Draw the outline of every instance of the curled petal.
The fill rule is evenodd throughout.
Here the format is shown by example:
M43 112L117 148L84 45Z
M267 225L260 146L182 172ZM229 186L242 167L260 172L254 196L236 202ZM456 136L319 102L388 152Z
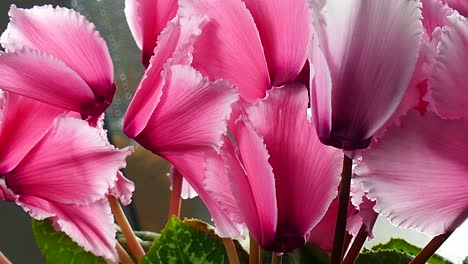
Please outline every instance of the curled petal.
M77 73L62 62L40 51L27 49L10 53L0 53L0 84L2 89L23 95L55 106L85 114L90 115L94 114L96 102L95 96L90 88Z
M468 117L468 86L466 80L466 73L468 70L468 65L464 59L468 54L466 47L468 44L468 22L467 18L455 14L449 17L449 24L443 28L441 38L438 47L438 53L432 75L429 79L429 95L427 99L432 109L442 117L451 119Z
M307 53L308 43L311 37L311 27L310 14L307 0L286 1L282 0L270 0L266 1L246 0L245 3L250 12L251 12L260 35L269 69L273 85L280 85L286 82L294 81L303 67L306 59Z
M8 92L4 92L4 103L2 115L2 119L0 123L0 173L4 174L14 169L34 146L35 146L51 127L56 117L61 113L65 112L65 110L16 94Z
M117 242L115 237L116 233L114 222L110 207L106 198L98 200L92 203L86 205L64 204L50 201L37 197L25 195L20 197L18 203L21 206L34 218L40 220L48 217L57 231L62 231L81 247L95 255L103 257L112 261L118 261L118 256L115 247Z
M119 198L122 204L125 205L129 205L132 201L132 195L135 189L135 187L134 183L126 178L122 173L122 172L118 171L117 174L117 178L114 187L110 189L110 194L117 198Z
M155 0L125 0L125 10L126 19L137 45L142 51L142 62L147 67L157 43L157 36L161 33L168 23L176 14L178 6L176 0L165 1Z
M466 1L462 0L441 0L444 1L452 8L456 10L462 15L465 17L468 17L468 4Z
M210 82L189 66L175 65L170 68L166 81L166 85L163 87L161 99L144 130L136 137L137 141L146 148L160 155L172 152L180 152L209 147L219 148L222 143L221 136L226 131L226 121L229 117L231 110L231 106L238 98L236 91L224 81Z
M374 209L378 212L390 218L393 223L401 227L410 228L432 235L437 235L453 230L468 217L468 194L466 190L468 186L466 154L466 150L463 146L468 145L468 123L463 120L450 121L441 119L434 114L429 112L422 117L414 111L402 120L401 128L394 127L388 131L384 137L373 145L371 149L364 152L362 162L356 169L356 173L370 199L376 202Z
M275 240L271 246L288 251L305 243L307 234L320 220L324 215L328 207L336 195L339 181L342 159L342 152L337 149L323 145L318 138L313 124L308 121L306 112L308 104L307 89L303 84L294 83L278 88L274 88L268 92L266 99L259 101L247 110L248 117L258 133L264 140L269 156L268 160L272 167L275 179L277 206L278 204L278 225ZM249 156L244 158L244 154L249 150L240 150L243 155L243 161L250 160ZM252 177L257 177L259 173L252 173Z
M209 77L210 80L223 79L237 86L241 97L250 102L258 98L264 98L266 90L270 88L270 82L267 64L257 28L251 15L245 6L244 2L237 0L183 0L179 2L180 8L180 15L184 16L199 15L205 15L211 20L204 28L200 37L195 44L193 54L194 56L192 65L204 75Z
M191 199L197 197L198 195L196 191L187 181L185 178L182 178L181 198L184 199ZM172 189L174 170L175 169L172 165L168 174L167 172L167 176L168 176L171 183L171 191Z
M420 37L422 32L420 4L418 0L401 0L389 1L383 0L369 1L353 0L344 2L340 0L332 0L327 2L322 10L322 19L317 30L320 46L324 52L331 73L332 93L331 111L332 117L332 124L330 136L320 138L325 144L348 150L352 150L367 147L373 135L391 116L398 106L408 86L416 62Z
M11 190L7 187L4 179L0 179L0 200L3 201L14 201L16 200L16 196L13 192L12 190Z
M194 42L201 33L201 29L206 22L206 18L197 16L176 18L170 22L158 38L158 44L150 61L150 63L138 87L126 113L124 119L124 131L129 138L134 138L144 129L160 100L167 76L167 70L172 65L180 64L185 65L190 64L191 60L191 52Z
M28 195L42 198L46 200L67 204L88 204L104 197L110 188L114 187L117 177L117 171L126 165L125 158L133 151L129 148L118 150L110 145L100 137L98 129L90 127L85 121L69 118L63 119L56 119L55 124L13 170L5 174L6 182L9 188L19 195Z
M422 18L423 16L422 23L427 35L431 37L436 28L441 28L447 24L448 22L447 18L453 13L453 10L446 5L442 1L444 0L421 0L423 5L422 10Z
M54 8L50 5L40 6L36 6L31 9L22 9L12 5L9 12L10 22L6 31L1 35L0 42L7 51L13 51L25 47L42 51L49 54L62 61L82 78L92 90L96 98L100 101L112 102L115 91L115 87L113 84L113 67L110 55L105 42L96 30L94 25L88 21L85 17L70 9L59 7Z

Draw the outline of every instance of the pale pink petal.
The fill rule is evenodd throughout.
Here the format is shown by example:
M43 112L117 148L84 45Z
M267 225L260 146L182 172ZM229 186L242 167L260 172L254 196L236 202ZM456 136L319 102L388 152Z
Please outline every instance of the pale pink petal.
M353 181L351 187L351 197L350 202L358 209L358 214L356 214L350 218L348 220L347 228L349 233L356 237L363 223L366 227L366 230L368 234L369 238L373 239L373 228L378 216L378 215L374 210L375 202L369 200L364 191L360 182Z
M10 22L6 30L1 36L0 41L5 49L9 51L17 50L23 47L27 47L45 52L64 62L69 67L75 71L91 88L98 101L111 103L115 92L115 87L113 84L113 67L110 55L105 42L96 30L94 25L88 21L85 17L74 11L66 8L58 7L54 8L50 5L42 6L36 6L31 9L22 9L12 5L9 12ZM70 87L67 89L74 89Z
M423 16L422 22L428 36L431 37L436 28L440 28L446 25L448 21L447 20L448 16L450 16L454 11L442 2L444 0L421 0L422 4L423 4L422 9L422 18Z
M33 50L25 49L25 50L9 53L0 53L0 83L0 87L5 90L20 94L55 106L89 115L94 114L96 100L92 91L79 75L62 62L42 52Z
M317 246L326 251L331 252L333 248L334 235L335 231L337 217L338 211L338 200L336 197L332 202L328 208L326 213L317 225L312 229L310 233L308 242L313 244ZM359 213L354 206L349 202L348 209L347 231L349 232L350 225L354 225L351 220ZM360 228L360 224L358 228Z
M223 155L226 165L226 173L231 182L231 188L237 200L239 209L245 223L248 228L250 233L263 248L274 239L277 226L278 213L275 184L275 180L271 166L268 162L269 155L263 140L255 131L250 124L243 120L238 120L234 131L232 131L237 144L238 149L234 148L228 140L223 147Z
M322 144L318 138L313 124L308 121L306 112L308 104L307 88L302 84L295 83L278 88L274 88L268 92L266 99L259 101L247 111L248 116L259 135L263 137L269 156L269 162L272 167L275 178L276 194L278 209L278 226L275 238L278 245L284 240L284 250L290 250L298 246L300 242L305 243L307 234L320 220L324 215L329 205L336 195L339 182L342 159L342 151ZM250 150L241 150L242 155ZM244 164L250 156L243 158ZM251 176L258 177L257 172Z
M265 52L265 56L269 66L270 78L274 85L280 85L284 83L294 81L303 67L306 60L308 43L311 38L311 29L312 25L310 19L311 15L309 9L307 0L297 0L293 1L277 0L262 1L254 0L245 0L244 2L251 13L257 26L263 46Z
M57 119L54 125L48 132L22 160L15 169L5 175L6 181L9 188L19 195L28 195L66 204L83 204L92 202L103 197L114 186L117 179L117 171L126 165L125 158L133 151L129 148L119 150L110 145L100 137L98 129L90 127L85 121L71 118Z
M0 127L0 173L4 174L14 169L43 136L48 131L56 117L61 113L65 112L65 110L19 95L5 91L4 96L4 105Z
M442 0L444 1L452 8L456 10L462 15L465 17L468 17L468 2L465 0Z
M242 1L236 0L183 0L179 2L181 16L201 15L205 15L211 20L204 28L200 37L195 44L193 66L205 76L209 76L210 80L223 79L237 86L241 97L246 100L251 101L265 96L265 91L270 88L270 80L266 61L259 34L252 17Z
M135 186L133 182L127 179L122 173L122 172L118 171L117 174L117 179L115 183L115 186L109 190L110 194L119 199L123 205L127 205L131 203L132 201L132 194L135 190Z
M428 112L422 117L414 111L408 114L402 121L401 128L394 127L388 131L384 137L373 145L370 150L364 152L362 162L356 169L356 173L370 199L376 201L375 210L388 217L396 225L407 228L412 228L431 235L437 235L453 230L468 217L468 165L466 159L466 147L468 143L468 122L463 120L450 121L441 119L432 113Z
M201 33L201 29L205 23L205 18L196 16L184 18L176 18L171 21L164 30L159 37L157 46L154 52L155 56L151 57L150 64L141 80L124 118L124 130L127 136L134 138L143 130L154 111L161 98L163 85L165 85L167 68L176 64L190 64L191 60L191 51L194 42Z
M62 231L66 234L81 247L95 255L103 257L112 261L118 261L118 256L115 247L117 242L115 237L116 231L113 217L110 207L106 198L86 205L65 204L48 201L44 199L32 196L20 197L19 203L32 217L40 220L49 217L57 231Z
M311 70L310 73L310 96L312 120L315 125L319 138L327 138L331 131L332 121L332 87L330 71L325 57L319 46L317 38L314 38L311 43L311 48L309 52L309 58Z
M430 103L430 107L436 111L440 116L446 118L461 118L468 117L468 85L466 81L466 73L468 70L468 64L464 58L468 55L468 51L466 47L468 44L468 19L456 14L455 14L449 17L449 24L442 29L442 35L438 47L438 53L432 75L429 80L429 95L428 99Z
M350 150L367 147L373 135L391 116L398 106L408 86L417 59L420 36L422 32L420 2L416 0L396 0L392 1L382 0L369 1L353 0L346 1L338 0L331 0L326 2L321 14L320 26L317 30L321 48L325 54L331 74L332 91L332 125L330 135L325 138L320 136L323 143Z
M226 121L229 117L231 110L231 104L239 99L235 89L224 81L210 82L189 66L175 65L169 69L165 85L162 91L162 97L144 130L135 138L141 145L157 154L186 151L208 147L218 148L222 144L221 135L226 131Z
M200 198L204 203L209 211L214 222L217 234L223 237L239 238L242 235L243 227L242 223L238 217L239 212L234 210L228 211L225 209L233 202L218 200L219 196L215 195L207 189L205 178L213 179L213 173L218 173L211 170L216 169L218 161L214 161L210 159L219 159L214 151L207 149L205 152L201 151L195 151L191 152L187 151L179 154L180 155L164 155L165 158L173 164L198 194ZM229 209L235 209L232 205ZM207 166L207 161L212 164L208 165Z
M11 190L7 187L4 179L0 179L0 201L14 201L16 200L16 196L13 192L12 190Z
M163 1L159 0L125 0L125 9L124 9L128 24L138 47L142 50L142 62L147 67L157 43L157 36L161 33L168 23L176 14L178 6L176 0Z

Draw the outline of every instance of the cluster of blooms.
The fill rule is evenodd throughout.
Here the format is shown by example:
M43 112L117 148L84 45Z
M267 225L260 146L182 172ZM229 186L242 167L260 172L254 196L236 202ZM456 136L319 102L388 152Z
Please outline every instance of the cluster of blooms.
M168 160L209 209L219 237L241 237L245 228L264 249L276 252L292 251L308 241L331 251L338 208L338 193L343 153L356 161L346 230L354 237L364 226L369 237L378 214L386 215L394 224L435 235L454 231L468 216L467 168L468 124L468 89L466 79L468 49L468 5L462 0L357 0L269 1L247 0L126 0L125 15L136 42L142 51L142 61L146 69L124 119L125 134L156 154ZM87 250L110 259L116 259L114 229L105 197L112 194L128 204L133 186L118 172L130 150L117 150L108 143L102 125L102 113L110 103L115 92L111 60L104 42L85 18L70 10L46 6L24 11L13 6L10 11L11 22L0 40L7 52L0 54L0 86L3 90L0 141L0 199L15 201L37 219L52 217L56 228L62 230Z

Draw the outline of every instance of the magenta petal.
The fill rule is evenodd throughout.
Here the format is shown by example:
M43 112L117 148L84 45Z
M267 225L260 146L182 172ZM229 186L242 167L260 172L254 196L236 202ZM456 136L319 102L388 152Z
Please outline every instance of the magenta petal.
M54 8L50 5L42 6L36 6L31 9L22 9L12 5L9 12L10 22L7 29L1 36L0 41L7 51L11 51L26 47L39 50L47 53L62 61L82 78L92 90L97 98L102 98L108 102L112 101L115 90L115 86L113 86L113 67L110 55L105 42L100 36L92 23L88 22L86 18L75 11L65 8L58 7ZM73 90L73 86L67 89Z
M233 192L236 196L241 214L248 228L250 233L261 246L265 246L273 240L276 233L278 213L276 196L275 181L271 165L268 162L269 155L263 140L255 131L250 124L243 120L239 120L233 133L238 147L238 149L234 149L231 143L228 140L223 147L223 157L226 163L226 172L231 182L231 187ZM239 157L237 153L241 153Z
M64 204L86 204L102 198L115 183L117 179L117 171L126 165L125 158L131 153L131 149L117 150L100 136L98 129L90 127L86 122L78 119L66 118L68 119L57 119L54 125L49 131L22 160L15 169L5 175L7 186L18 195L25 194Z
M332 126L330 135L326 138L320 137L324 143L349 150L367 147L373 135L391 116L398 106L407 88L416 62L420 37L422 32L420 4L418 1L398 0L390 1L382 0L370 1L352 0L344 2L340 0L331 0L326 2L317 29L320 46L324 52L331 73L332 93Z
M149 62L157 43L157 36L161 33L168 23L176 14L178 6L176 0L163 1L159 0L125 0L125 13L129 27L138 46L142 51L142 61L145 66L148 66Z
M120 200L123 205L127 205L131 203L132 201L132 195L135 189L135 187L134 183L126 178L122 173L122 172L118 171L117 174L117 179L115 183L115 186L109 190L111 195L112 195Z
M115 237L116 233L114 222L110 207L106 198L97 201L86 205L76 205L72 204L68 205L60 203L52 202L33 196L20 197L19 203L32 217L40 220L49 217L57 231L62 231L66 234L81 247L95 255L100 256L113 261L118 261L118 256L115 247L117 242Z
M194 42L201 33L201 29L205 23L205 18L194 16L186 18L176 18L170 22L158 38L158 44L154 51L155 55L150 59L150 64L141 80L124 118L124 131L129 138L134 138L143 130L154 111L161 98L162 93L162 89L165 84L166 72L171 65L180 64L190 64L191 58L191 52Z
M461 118L468 117L468 86L466 80L466 73L468 70L468 64L464 58L468 55L468 50L465 48L468 44L468 19L454 13L449 19L448 25L442 29L442 33L440 41L438 45L438 53L433 72L429 80L429 95L428 99L432 108L441 116L445 118Z
M21 161L51 127L55 118L65 110L19 95L8 92L4 92L4 103L0 128L0 173L4 174L10 171L20 163Z
M165 155L165 158L169 160L179 171L198 194L200 198L204 203L209 211L214 222L217 234L223 237L237 238L241 236L243 229L242 223L238 216L239 212L232 201L232 192L225 186L223 190L227 192L223 198L228 198L231 200L221 200L218 193L213 193L212 185L217 185L218 179L215 178L219 172L220 177L225 177L222 173L218 171L221 161L217 153L212 150L187 152L177 155ZM212 180L217 182L211 182Z
M247 110L248 116L259 135L263 137L269 154L269 162L273 169L276 184L276 196L278 207L278 226L275 239L278 241L303 237L318 223L325 213L329 205L336 195L338 186L342 160L342 152L337 149L323 145L318 138L313 124L307 120L306 113L308 103L307 88L301 84L290 84L279 88L274 88L268 92L266 99L259 101L253 106ZM243 155L244 164L246 159Z
M11 53L1 53L0 56L0 87L5 90L20 94L28 97L69 110L76 111L85 114L92 114L95 104L95 97L92 91L79 75L62 62L42 52L27 49Z
M467 2L464 0L442 0L444 1L452 8L456 10L462 15L465 17L468 17L468 2Z
M199 15L205 15L211 20L204 28L200 37L195 44L193 66L205 76L209 76L210 80L224 79L237 86L241 97L246 100L251 101L265 96L265 91L270 88L270 82L267 65L259 34L252 17L242 1L236 0L217 0L213 1L203 0L182 0L180 3L180 12L182 16Z
M163 153L180 152L209 147L217 148L222 144L221 135L226 131L226 121L229 117L231 110L231 104L238 99L236 90L223 81L210 82L189 66L176 65L169 68L166 84L163 88L161 99L144 130L136 137L137 141L146 148L161 156Z
M270 77L274 85L280 85L286 82L294 81L304 65L306 58L308 43L311 38L311 28L310 13L307 0L297 0L293 1L277 0L262 1L252 0L245 0L244 2L251 13L257 26L264 49L270 72Z
M388 131L384 137L373 145L371 149L363 153L362 163L355 169L369 198L376 201L375 210L391 219L392 223L402 227L411 228L432 235L437 235L453 230L468 217L468 167L466 159L466 147L468 143L468 122L461 120L453 121L443 120L428 111L422 118L418 113L412 112L402 120L401 128L394 127Z

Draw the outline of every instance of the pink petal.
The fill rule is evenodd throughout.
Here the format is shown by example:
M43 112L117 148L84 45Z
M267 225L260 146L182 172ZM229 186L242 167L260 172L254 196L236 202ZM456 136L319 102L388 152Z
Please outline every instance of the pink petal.
M308 43L311 38L311 27L310 14L307 0L286 1L282 0L259 1L255 0L245 0L244 2L251 13L257 26L264 49L270 72L270 77L274 85L280 85L286 82L294 81L305 64Z
M115 186L109 190L111 195L115 197L120 199L121 203L124 205L129 205L132 201L132 195L135 189L135 187L134 183L126 178L122 173L122 172L118 171L117 174L117 179L115 183Z
M127 20L129 26L137 45L142 51L142 62L147 67L157 43L157 36L161 33L168 23L176 14L177 8L178 8L177 1L173 0L166 1L156 0L125 0L125 13Z
M468 20L457 14L453 14L449 19L449 24L442 29L442 35L438 47L438 53L432 76L429 78L429 95L428 99L430 103L430 107L436 111L436 113L445 118L463 118L468 116L468 86L466 82L466 73L468 70L468 64L464 58L468 53L466 46L468 43Z
M167 74L166 84L163 88L162 93L162 97L144 130L135 138L141 145L159 155L165 153L180 152L207 147L212 147L217 148L222 144L221 135L226 131L226 121L229 117L231 110L231 104L238 99L236 91L224 81L217 81L213 83L205 79L190 66L176 65L171 67Z
M238 216L240 212L232 205L232 199L227 192L225 198L230 198L231 200L220 200L218 195L215 195L208 185L217 183L206 184L214 177L213 173L220 173L216 170L220 161L216 153L212 150L207 150L202 152L193 151L189 151L176 155L165 155L164 157L173 164L197 193L208 209L215 224L217 234L223 237L239 238L242 234L243 226ZM230 191L228 188L223 190ZM227 208L231 209L228 212ZM221 175L220 177L225 177Z
M180 64L190 64L191 58L191 51L194 42L201 33L201 29L205 23L205 18L194 16L185 18L176 18L170 22L158 38L158 44L154 51L155 55L150 59L150 64L141 80L124 118L124 130L127 136L134 138L143 130L154 111L161 98L162 92L167 76L167 70L171 65Z
M13 192L12 190L11 190L7 187L4 179L0 179L0 201L14 201L16 200L16 196Z
M65 112L65 110L51 106L29 98L12 93L6 92L4 94L5 98L0 126L0 173L4 174L15 168L27 154L37 143L49 129L52 125L54 120L60 113Z
M446 25L448 21L447 19L453 12L453 10L443 3L442 4L442 0L421 0L423 5L422 12L422 18L423 16L422 22L428 36L431 37L436 28L440 28Z
M468 3L464 0L442 0L444 1L452 8L456 10L462 15L465 17L468 17Z
M185 178L182 178L181 198L184 199L191 199L197 197L198 195L196 191L187 181ZM172 165L168 174L167 172L167 175L169 178L171 185L171 189L172 191L173 180L174 168Z
M382 0L374 1L351 0L344 3L340 0L331 0L326 2L317 31L320 42L320 46L324 52L331 73L332 93L332 109L325 112L332 112L332 126L330 135L326 138L320 137L324 143L349 150L367 147L373 135L391 116L398 106L407 88L416 62L420 36L422 32L420 3L416 1L399 0L391 1Z
M51 201L67 204L86 204L102 198L114 185L117 178L117 171L126 165L125 158L131 153L131 149L116 150L100 137L98 129L90 127L85 121L68 118L66 119L57 119L54 125L49 131L22 160L15 169L5 175L8 187L17 194L35 196Z
M11 53L0 53L0 83L0 87L5 90L20 94L55 106L89 115L93 114L96 102L95 97L89 87L77 73L60 61L42 52L28 49Z
M9 12L10 22L6 30L1 37L0 41L7 51L17 50L23 47L27 47L45 52L64 62L69 67L75 71L87 84L92 90L98 101L112 102L115 91L115 87L113 84L113 67L110 55L105 42L96 30L94 25L88 21L85 17L74 11L66 8L58 7L54 8L50 5L42 6L36 6L31 9L22 9L12 5Z
M62 231L66 234L81 247L95 255L103 257L114 262L118 261L118 256L115 247L117 242L115 236L116 232L113 217L107 199L102 199L87 205L64 204L60 203L52 202L33 196L20 197L20 204L24 209L30 213L32 217L40 220L44 218L36 215L44 214L49 217L57 231Z
M276 196L278 207L278 227L275 238L278 243L285 238L285 250L289 250L297 244L300 238L305 242L304 236L317 224L324 215L329 205L336 195L341 170L342 158L342 152L337 149L323 145L318 139L314 126L307 119L306 111L308 103L307 88L302 84L291 84L270 90L265 100L259 101L252 107L247 110L248 116L259 135L263 138L270 156L269 161L272 167L275 178ZM250 160L247 155L242 161ZM247 150L240 150L243 155ZM258 173L252 174L257 177Z
M308 242L313 244L317 246L326 251L331 252L333 248L334 234L335 232L336 222L338 211L338 200L336 197L332 202L328 208L326 213L317 225L310 231L309 238ZM354 206L350 203L348 207L348 213L347 228L349 231L350 224L350 220L359 213Z
M422 117L413 111L407 117L402 120L401 128L391 128L382 139L374 144L370 150L363 153L363 161L356 169L356 173L359 177L369 198L376 201L375 210L388 217L396 225L407 228L412 228L431 235L437 235L453 230L468 217L468 194L466 190L468 186L466 152L464 146L468 145L468 122L461 120L453 121L443 120L429 112Z
M238 149L234 149L231 143L228 140L223 147L223 157L226 163L226 173L231 182L231 188L236 197L241 214L250 233L263 248L274 239L277 226L278 213L276 196L275 181L271 165L268 162L269 155L261 137L257 134L252 126L245 121L239 120L233 133Z
M205 15L211 20L204 28L200 37L195 44L193 66L205 76L209 76L210 80L224 79L237 86L241 97L246 100L251 101L265 96L265 91L271 87L266 60L264 54L259 34L252 17L242 1L236 0L216 0L212 1L204 0L183 0L179 2L180 8L180 12L182 16L199 15Z

